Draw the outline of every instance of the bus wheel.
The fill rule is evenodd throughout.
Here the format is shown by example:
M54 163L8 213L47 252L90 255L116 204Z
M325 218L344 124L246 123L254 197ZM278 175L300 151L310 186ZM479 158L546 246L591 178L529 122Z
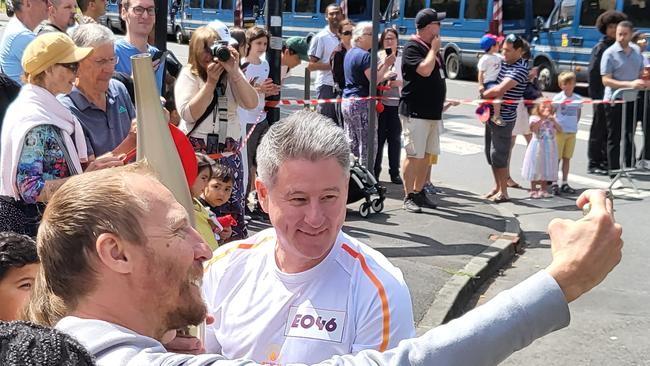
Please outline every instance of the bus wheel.
M538 74L539 86L542 91L553 91L557 90L557 78L550 65L547 61L542 61L537 67L539 68Z
M176 27L175 35L176 37L176 41L178 44L182 44L186 42L185 41L186 37L184 36L181 28L180 27Z
M446 71L448 79L456 79L461 77L462 71L462 66L459 55L455 52L450 52L447 56L445 61L446 65Z

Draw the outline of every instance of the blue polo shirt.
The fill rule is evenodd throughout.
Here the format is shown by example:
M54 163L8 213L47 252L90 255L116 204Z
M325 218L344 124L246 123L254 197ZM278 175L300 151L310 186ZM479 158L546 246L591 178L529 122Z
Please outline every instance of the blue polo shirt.
M14 16L8 22L0 42L0 67L5 74L21 85L23 84L21 78L23 71L21 62L24 51L28 44L36 37L34 33L25 26L18 18Z
M643 57L636 45L630 45L628 53L625 53L619 42L616 42L604 51L600 66L600 71L601 75L611 74L614 79L620 81L632 81L638 79L643 69ZM615 90L607 86L605 89L604 99L610 100Z
M136 117L135 110L125 86L119 81L111 79L106 94L106 111L101 110L86 98L75 85L69 95L60 95L59 99L81 123L86 139L89 154L99 156L111 151L121 143L128 135L132 120Z
M115 70L126 74L132 77L132 71L131 56L143 53L123 38L122 38L115 41L114 46L115 54L119 59L117 65L115 66ZM164 73L164 64L165 60L163 59L155 73L156 84L162 96L162 89ZM152 55L159 50L155 47L148 44L148 48L147 52Z

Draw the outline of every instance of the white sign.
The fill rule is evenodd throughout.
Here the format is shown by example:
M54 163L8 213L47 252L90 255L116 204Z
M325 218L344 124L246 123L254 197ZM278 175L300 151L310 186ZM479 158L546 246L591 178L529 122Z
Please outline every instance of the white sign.
M319 309L306 305L292 306L290 310L285 329L285 336L314 339L342 343L343 332L346 316L346 311L340 311Z

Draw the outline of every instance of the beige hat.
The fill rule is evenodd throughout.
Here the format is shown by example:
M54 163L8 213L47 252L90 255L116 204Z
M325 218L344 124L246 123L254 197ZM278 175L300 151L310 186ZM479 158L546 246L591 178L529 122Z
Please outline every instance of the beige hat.
M28 45L23 54L22 63L23 70L30 75L37 75L51 66L61 63L73 63L81 61L91 53L94 48L88 47L77 47L69 36L61 32L50 32L37 37Z

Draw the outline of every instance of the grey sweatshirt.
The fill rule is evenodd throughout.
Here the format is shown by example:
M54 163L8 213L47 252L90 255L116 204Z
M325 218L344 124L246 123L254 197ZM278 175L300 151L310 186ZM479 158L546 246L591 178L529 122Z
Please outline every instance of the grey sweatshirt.
M404 340L395 348L382 353L366 350L354 355L334 356L318 365L427 365L452 365L467 366L496 365L514 352L525 347L538 338L568 325L570 318L568 307L561 290L553 278L544 271L540 271L511 289L501 293L489 302L446 324L432 329L419 338ZM208 354L196 356L167 352L162 344L154 339L140 335L127 328L103 321L69 316L64 318L55 327L76 338L95 356L99 366L150 366L174 366L178 365L197 366L211 365L220 366L251 366L257 364L247 360L226 360L222 355Z

